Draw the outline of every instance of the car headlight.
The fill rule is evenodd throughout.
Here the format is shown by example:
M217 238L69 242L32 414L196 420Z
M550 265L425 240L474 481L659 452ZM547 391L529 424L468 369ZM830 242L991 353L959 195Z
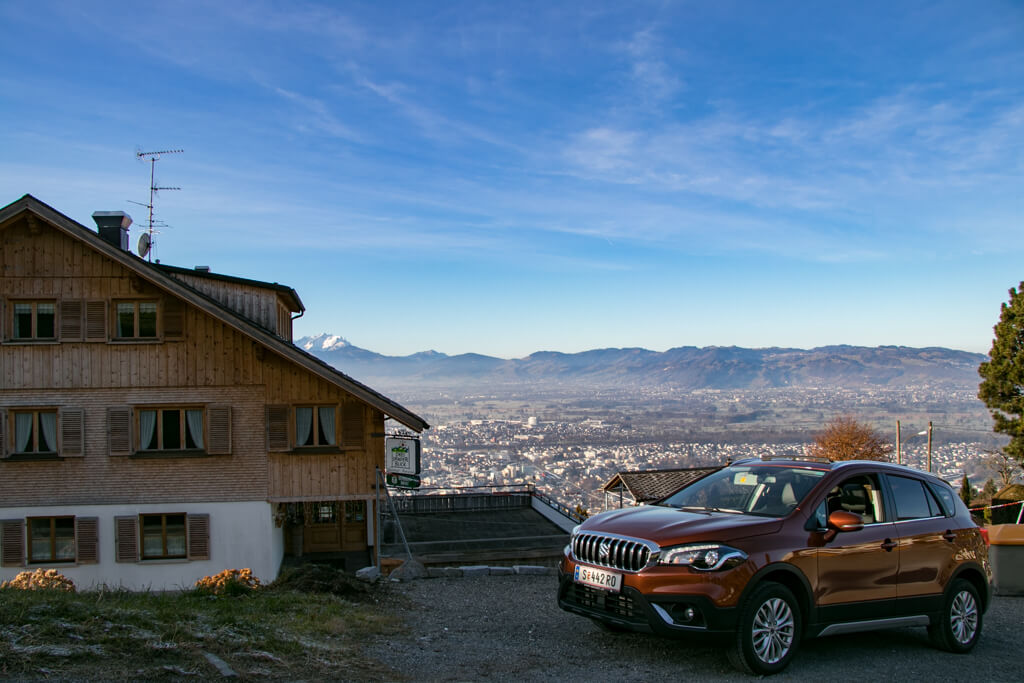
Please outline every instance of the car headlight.
M730 569L739 565L747 560L747 554L741 550L722 544L691 544L666 548L661 551L658 561L660 565L680 565L703 571L713 571L723 569Z

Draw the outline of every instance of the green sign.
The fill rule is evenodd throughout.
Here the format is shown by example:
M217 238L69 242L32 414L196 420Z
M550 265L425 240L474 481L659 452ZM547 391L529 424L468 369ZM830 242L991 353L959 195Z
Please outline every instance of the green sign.
M420 487L421 481L420 476L414 475L410 475L398 473L386 473L386 482L389 486L414 489Z

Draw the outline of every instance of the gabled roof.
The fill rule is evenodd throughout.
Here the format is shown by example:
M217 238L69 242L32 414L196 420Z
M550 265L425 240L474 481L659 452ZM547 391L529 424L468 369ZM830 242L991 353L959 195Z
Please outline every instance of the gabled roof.
M616 491L621 487L628 491L636 503L646 503L656 501L674 492L682 487L721 468L718 467L706 467L704 468L692 468L619 472L610 480L602 486L602 490L606 492Z
M36 216L71 237L80 241L131 271L154 286L180 298L277 354L337 386L381 411L410 429L420 432L430 427L428 423L416 414L365 385L339 371L252 321L184 283L163 270L164 267L152 264L103 240L98 233L82 225L28 194L0 210L0 226L27 213Z
M304 312L305 309L297 293L293 288L275 283L266 282L211 272L196 268L190 269L158 263L150 264L166 273L217 281L249 286L276 292L287 304L291 312Z

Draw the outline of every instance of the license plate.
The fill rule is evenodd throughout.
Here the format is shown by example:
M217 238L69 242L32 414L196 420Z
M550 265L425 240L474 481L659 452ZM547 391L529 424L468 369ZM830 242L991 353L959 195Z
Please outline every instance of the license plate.
M622 582L622 575L617 573L580 565L576 565L574 575L574 580L578 583L605 590L616 592L620 591Z

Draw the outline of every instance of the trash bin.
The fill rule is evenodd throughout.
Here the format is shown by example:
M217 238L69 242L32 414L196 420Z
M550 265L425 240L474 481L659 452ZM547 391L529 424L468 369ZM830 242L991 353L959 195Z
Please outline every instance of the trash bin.
M1024 524L999 524L989 528L990 549L989 554L992 571L994 592L998 595L1015 596L1024 595Z

